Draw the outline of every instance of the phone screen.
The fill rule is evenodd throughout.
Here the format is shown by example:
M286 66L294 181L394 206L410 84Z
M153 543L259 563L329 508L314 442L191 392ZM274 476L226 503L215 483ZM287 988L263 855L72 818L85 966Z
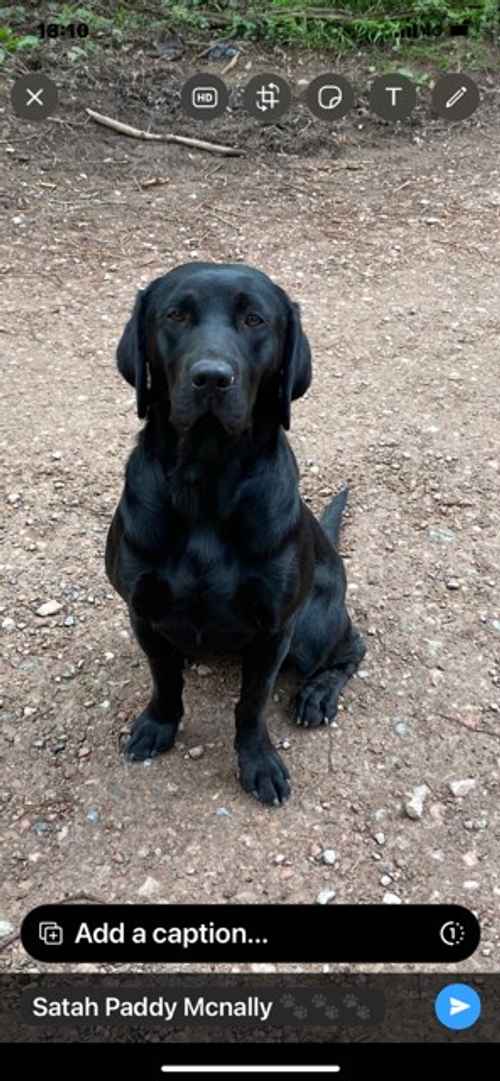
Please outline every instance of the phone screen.
M496 3L305 1L113 3L15 3L0 6L1 231L0 282L2 537L0 735L1 772L0 1038L22 1062L66 1072L76 1045L85 1063L136 1064L148 1075L364 1076L374 1063L390 1073L410 1061L464 1064L499 1039L499 491L500 27Z

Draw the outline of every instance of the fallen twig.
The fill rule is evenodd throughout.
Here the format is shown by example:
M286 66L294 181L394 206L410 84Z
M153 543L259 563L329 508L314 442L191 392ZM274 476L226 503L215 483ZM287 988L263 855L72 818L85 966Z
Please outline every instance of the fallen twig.
M229 72L236 66L240 57L240 52L237 52L230 60L227 65L223 68L221 73L223 77L225 75Z
M244 154L243 150L209 142L190 137L175 135L170 133L166 134L158 134L135 128L129 125L98 113L86 107L86 112L95 122L108 127L122 134L138 139L150 141L175 143L192 147L209 152L222 154L226 156L240 156Z

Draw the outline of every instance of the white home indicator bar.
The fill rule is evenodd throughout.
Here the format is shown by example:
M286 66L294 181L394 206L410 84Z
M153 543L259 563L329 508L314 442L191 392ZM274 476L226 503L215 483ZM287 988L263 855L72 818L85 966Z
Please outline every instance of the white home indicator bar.
M160 1070L167 1074L229 1074L258 1074L262 1073L269 1074L324 1074L339 1073L341 1068L337 1065L289 1065L241 1065L223 1066L209 1065L205 1066L163 1065Z

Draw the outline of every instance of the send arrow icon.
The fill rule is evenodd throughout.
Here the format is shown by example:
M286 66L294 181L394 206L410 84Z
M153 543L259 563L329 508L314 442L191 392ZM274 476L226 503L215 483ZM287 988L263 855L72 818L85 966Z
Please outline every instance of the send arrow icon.
M449 1001L450 1003L450 1011L449 1009L450 1016L453 1016L471 1008L471 1003L463 1001L451 996Z
M481 1015L481 1001L477 992L470 986L463 984L452 984L443 988L437 996L434 1005L436 1016L440 1023L451 1030L461 1030L466 1029L474 1025Z

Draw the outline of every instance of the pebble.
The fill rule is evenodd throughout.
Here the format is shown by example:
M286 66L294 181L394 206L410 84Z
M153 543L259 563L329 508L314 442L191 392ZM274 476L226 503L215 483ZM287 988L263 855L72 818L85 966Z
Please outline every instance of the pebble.
M204 754L204 747L201 745L199 745L189 749L188 754L191 759L200 759Z
M148 876L137 892L141 896L148 897L152 897L160 891L160 884L157 880L150 876Z
M33 830L37 835L42 835L50 831L50 826L46 821L42 820L36 820L33 825Z
M390 892L386 892L383 897L383 904L401 904L402 902L400 897L394 893Z
M492 621L492 625L494 629L498 632L500 632L500 620L496 620L496 619Z
M36 614L39 616L43 617L55 614L61 610L62 606L60 603L54 600L49 600L43 604L37 609Z
M197 674L201 676L207 676L211 674L212 670L211 668L205 665L198 665L196 668Z
M7 617L2 622L2 629L8 633L12 632L15 628L16 625L14 619Z
M336 894L336 890L332 888L323 888L319 893L317 897L317 903L323 905L329 904L335 898Z
M427 785L418 785L413 791L411 796L404 804L404 810L406 815L413 820L417 820L421 818L423 814L424 804L426 798L429 793L429 789Z
M445 528L435 528L431 527L428 531L429 538L434 541L442 543L450 543L455 541L456 535L453 531Z
M4 919L0 919L0 939L5 937L13 933L15 929L13 924L8 920Z
M70 615L65 618L64 623L65 626L72 626L75 624L75 620L74 616Z
M385 835L383 832L379 832L375 834L374 835L374 840L380 845L384 845L385 843Z
M335 850L331 849L325 849L322 853L321 858L322 862L327 865L334 865L336 861L336 854Z
M408 723L402 720L399 720L394 723L394 732L401 737L405 737L408 733Z
M90 747L89 747L85 745L79 749L78 753L78 757L83 759L84 758L89 756L91 752L90 751Z
M472 778L465 779L449 782L448 787L453 796L458 797L466 796L468 794L476 787L476 780Z
M215 812L217 816L222 817L231 817L231 812L229 811L224 807L220 807Z
M96 824L99 820L99 814L96 808L90 808L86 815L87 820L91 822L92 824Z
M385 887L390 885L392 880L390 876L388 875L383 875L380 880L381 885L385 886Z
M461 587L461 583L459 579L455 578L451 578L446 581L446 586L448 590L459 590Z
M37 711L36 707L32 707L26 706L23 710L23 717L28 718L34 715Z

